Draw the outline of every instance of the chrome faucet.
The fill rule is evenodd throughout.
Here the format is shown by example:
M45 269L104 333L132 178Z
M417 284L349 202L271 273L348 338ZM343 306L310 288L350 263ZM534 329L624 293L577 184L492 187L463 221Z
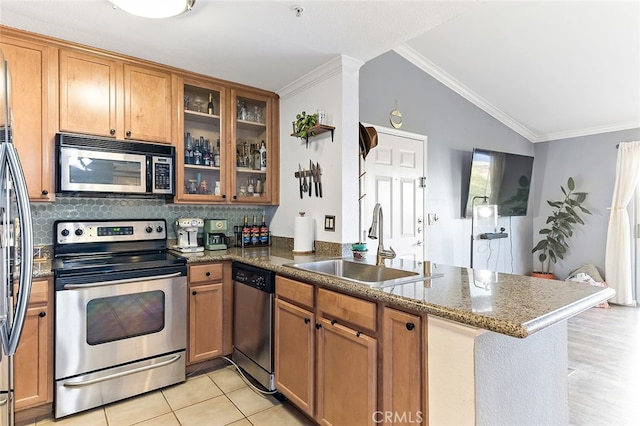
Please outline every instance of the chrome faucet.
M368 233L368 238L373 239L379 239L376 261L376 266L384 266L384 259L392 259L396 257L396 253L391 246L388 251L384 249L383 240L383 214L381 205L378 203L374 206L372 223Z

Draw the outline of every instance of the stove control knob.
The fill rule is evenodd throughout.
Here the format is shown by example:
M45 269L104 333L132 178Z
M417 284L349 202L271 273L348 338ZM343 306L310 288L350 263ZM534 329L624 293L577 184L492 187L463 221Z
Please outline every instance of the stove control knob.
M78 228L78 229L75 230L75 235L78 236L82 236L83 234L83 230Z
M69 236L70 233L68 229L64 228L66 229L62 229L60 233L63 237L65 237Z
M162 226L158 226L156 229L157 232L160 233L164 231L164 228Z
M147 226L145 229L145 230L147 233L151 233L153 230L154 229L150 226Z

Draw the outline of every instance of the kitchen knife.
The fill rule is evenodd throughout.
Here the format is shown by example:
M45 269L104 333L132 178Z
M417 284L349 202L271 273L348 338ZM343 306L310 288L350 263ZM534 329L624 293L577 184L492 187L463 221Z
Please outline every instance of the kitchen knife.
M312 176L314 182L315 192L315 196L318 197L318 186L317 173L317 169L315 165L311 162Z
M298 174L299 180L299 184L300 198L303 199L303 190L302 175L302 173L303 175L301 166L299 163L299 170Z
M310 198L312 195L312 187L311 183L312 181L315 182L314 167L314 166L311 160L309 162L310 167L310 171L311 177L310 175L309 193Z
M319 191L319 196L322 197L322 193L321 172L321 168L319 163L316 163L316 179Z

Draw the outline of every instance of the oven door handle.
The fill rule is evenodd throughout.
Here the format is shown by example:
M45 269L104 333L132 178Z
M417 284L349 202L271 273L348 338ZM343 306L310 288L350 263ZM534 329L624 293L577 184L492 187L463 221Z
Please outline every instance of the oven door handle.
M169 359L155 364L148 365L117 373L93 379L82 381L71 382L67 382L62 385L65 387L83 387L118 378L162 367L173 363L177 361L181 358L181 354L177 354Z
M114 285L137 282L146 281L157 280L171 278L180 276L183 274L180 272L164 275L159 275L148 277L143 277L126 279L107 281L97 283L85 284L66 284L62 287L65 289L80 289L96 287L100 287Z

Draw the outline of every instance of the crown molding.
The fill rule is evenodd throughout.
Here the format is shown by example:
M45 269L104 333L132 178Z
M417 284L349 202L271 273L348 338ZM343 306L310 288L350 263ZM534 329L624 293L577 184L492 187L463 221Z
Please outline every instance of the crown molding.
M312 87L336 75L346 72L358 72L364 62L355 59L344 55L339 55L322 65L289 84L280 89L276 92L282 100L296 95L307 90Z
M537 135L519 122L501 110L497 108L456 79L407 45L403 44L393 50L408 61L422 70L473 104L510 128L531 142L535 141L539 137Z
M622 122L609 125L598 126L574 130L557 132L541 135L540 135L533 141L534 143L551 141L592 135L612 132L633 129L640 128L640 121L636 120L634 121Z

